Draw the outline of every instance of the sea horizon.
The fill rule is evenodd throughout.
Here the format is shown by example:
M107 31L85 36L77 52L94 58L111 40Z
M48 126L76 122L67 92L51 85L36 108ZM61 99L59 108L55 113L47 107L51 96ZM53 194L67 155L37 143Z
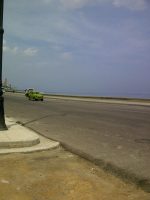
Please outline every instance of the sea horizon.
M108 97L113 98L113 97L116 98L133 98L150 99L150 93L92 93L94 94L90 93L85 93L69 92L58 92L50 91L46 91L45 93L53 95L59 95L74 96L82 96L97 97L106 97L110 98Z

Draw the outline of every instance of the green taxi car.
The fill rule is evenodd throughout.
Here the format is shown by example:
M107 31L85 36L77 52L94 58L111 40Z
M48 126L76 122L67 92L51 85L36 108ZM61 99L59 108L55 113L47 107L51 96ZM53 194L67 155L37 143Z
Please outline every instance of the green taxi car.
M28 95L28 99L31 100L39 101L43 101L44 98L42 94L39 92L31 91L33 92L29 92Z

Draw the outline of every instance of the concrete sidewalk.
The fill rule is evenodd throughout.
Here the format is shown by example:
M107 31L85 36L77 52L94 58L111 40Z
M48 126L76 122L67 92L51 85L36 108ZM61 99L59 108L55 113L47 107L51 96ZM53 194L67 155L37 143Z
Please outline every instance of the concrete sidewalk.
M14 119L8 118L6 118L6 124L8 128L8 130L2 131L0 131L0 154L5 154L17 152L30 152L39 151L57 148L59 145L59 143L45 138L26 128L16 123Z

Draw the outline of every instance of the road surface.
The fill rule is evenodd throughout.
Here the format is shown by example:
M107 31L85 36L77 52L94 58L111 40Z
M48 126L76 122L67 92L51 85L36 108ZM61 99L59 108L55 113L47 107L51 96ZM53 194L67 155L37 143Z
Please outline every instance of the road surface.
M70 150L77 153L82 156L94 161L96 163L106 169L121 176L127 177L134 182L145 185L150 184L150 110L150 106L127 105L119 104L97 103L93 102L73 101L57 99L46 98L44 102L30 101L22 95L14 94L5 94L5 110L7 117L11 117L38 132L51 139L59 141Z

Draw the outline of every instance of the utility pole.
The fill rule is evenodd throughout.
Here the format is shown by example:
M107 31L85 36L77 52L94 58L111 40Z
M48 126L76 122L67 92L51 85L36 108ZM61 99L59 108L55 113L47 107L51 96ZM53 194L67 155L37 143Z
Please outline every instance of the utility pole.
M5 125L4 109L4 100L2 86L2 63L3 47L3 35L4 31L3 26L3 12L4 0L0 0L0 131L7 130L6 123Z

